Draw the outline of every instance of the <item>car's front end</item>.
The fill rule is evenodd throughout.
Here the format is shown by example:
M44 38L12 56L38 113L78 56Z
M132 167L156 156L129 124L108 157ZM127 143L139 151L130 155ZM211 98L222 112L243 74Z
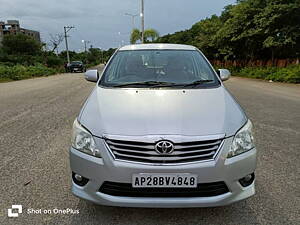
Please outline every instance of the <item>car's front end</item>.
M227 205L254 195L255 187L256 149L253 142L252 124L243 111L217 78L215 82L210 79L208 85L196 83L202 88L191 88L175 85L171 88L169 83L160 83L148 88L123 88L123 86L107 87L97 84L74 123L73 128L72 146L70 150L70 164L72 172L72 194L95 203L104 205L134 207L206 207Z
M85 72L85 67L83 63L78 61L79 62L75 61L77 62L71 62L70 66L69 67L69 71L72 72Z
M98 157L81 152L74 148L70 149L71 168L73 173L72 190L73 194L79 197L93 202L99 204L115 206L140 207L205 207L226 205L249 197L255 193L254 184L254 173L256 166L256 149L254 148L242 154L228 158L234 137L224 138L221 136L216 137L205 137L204 143L215 143L218 148L213 158L202 160L199 157L194 160L190 160L186 163L148 163L147 155L137 160L135 158L137 154L128 152L125 150L121 156L115 155L112 150L112 145L107 143L118 143L114 146L122 146L124 142L125 137L117 137L122 140L113 142L110 140L116 140L117 136L112 139L93 137L98 150ZM155 188L144 187L136 188L132 187L133 180L133 176L138 174L153 175L158 174L167 175L171 174L180 175L193 175L197 177L197 188L181 188L183 187L171 188L167 187ZM138 137L142 140L147 140L147 144L154 146L155 141L160 140L161 136L153 137L153 141L149 143L149 137ZM171 140L178 139L183 142L183 137L174 137L164 137ZM204 137L193 137L196 143L202 143L198 141ZM194 142L189 139L188 141L191 145ZM195 152L192 156L200 156ZM211 138L213 138L213 141L206 141ZM181 142L177 142L179 146ZM136 142L138 147L139 142Z

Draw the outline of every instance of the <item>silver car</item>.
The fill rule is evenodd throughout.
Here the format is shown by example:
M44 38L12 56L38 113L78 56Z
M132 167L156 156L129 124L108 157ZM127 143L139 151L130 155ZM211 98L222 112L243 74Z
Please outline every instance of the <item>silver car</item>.
M70 164L72 172L72 193L80 198L104 205L131 207L200 207L223 206L249 197L255 194L254 174L256 166L256 149L253 142L252 124L236 101L221 83L230 77L230 72L224 68L216 72L204 55L194 46L167 44L141 44L121 47L111 58L100 76L96 69L87 71L84 78L97 83L74 122L73 128L72 145L70 149Z

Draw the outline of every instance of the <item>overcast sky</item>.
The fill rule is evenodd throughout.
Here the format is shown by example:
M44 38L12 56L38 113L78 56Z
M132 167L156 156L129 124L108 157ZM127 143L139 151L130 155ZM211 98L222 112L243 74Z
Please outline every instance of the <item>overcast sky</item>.
M19 20L22 27L40 31L43 42L49 42L49 34L63 33L63 26L68 25L74 25L76 28L69 32L70 37L69 40L70 49L78 51L84 48L81 40L90 40L93 46L102 48L117 47L122 43L129 44L129 33L132 27L132 18L124 15L125 13L138 14L140 10L140 0L0 0L0 20L15 19ZM234 4L236 0L145 0L145 28L154 28L162 35L189 28L197 21L215 14L219 15L224 7L229 4ZM135 20L136 26L140 27L140 19L138 16ZM65 47L62 42L61 49Z

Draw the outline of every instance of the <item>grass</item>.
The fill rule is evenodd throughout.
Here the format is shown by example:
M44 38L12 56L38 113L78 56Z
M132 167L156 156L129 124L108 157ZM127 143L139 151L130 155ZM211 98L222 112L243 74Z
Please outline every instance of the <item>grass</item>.
M40 64L37 65L33 66L13 65L15 66L0 65L0 82L5 82L17 80L27 79L36 77L53 75L59 73L64 72L64 68L50 68Z
M266 80L270 80L279 82L294 83L300 83L300 65L290 65L290 66L282 68L276 67L245 67L241 68L237 67L232 67L228 68L231 72L233 76L237 76L251 78L261 79Z

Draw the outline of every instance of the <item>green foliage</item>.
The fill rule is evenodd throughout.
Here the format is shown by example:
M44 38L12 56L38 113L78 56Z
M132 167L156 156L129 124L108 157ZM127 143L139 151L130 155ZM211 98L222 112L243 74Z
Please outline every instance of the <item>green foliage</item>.
M216 41L215 39L216 37L210 34L216 34L221 28L222 27L222 23L220 19L215 15L211 16L213 17L203 20L197 23L191 28L191 32L189 44L191 44L197 47L203 51L207 53L206 57L213 58L218 57L218 53L217 55L218 50L217 46L214 44Z
M4 36L2 41L3 49L3 53L9 55L28 55L35 56L41 53L41 51L42 45L38 42L29 36L22 34L18 34L16 35L6 35Z
M231 5L227 6L220 16L214 15L195 24L189 29L160 37L156 42L190 44L194 45L201 49L210 59L258 59L291 58L296 58L300 56L300 4L299 0L239 0L236 5Z
M100 64L100 62L102 59L102 51L98 48L90 48L88 53L87 56L87 62L95 65Z
M74 51L69 51L69 56L71 61L77 60L81 60L82 57L79 57L78 53L77 53ZM60 51L59 57L62 58L66 63L67 59L67 53L66 51L62 51L61 53Z
M69 51L70 60L73 61L80 61L84 62L87 66L91 65L92 66L102 63L105 61L107 61L112 54L115 50L116 49L110 49L106 51L98 48L89 48L87 52L83 52L77 53L73 51ZM66 51L62 51L59 55L59 57L65 61L66 61L67 56L66 55Z
M148 40L152 41L152 42L158 39L156 38L159 38L159 34L156 30L152 29L146 29L144 32L145 39Z
M0 55L0 62L4 62L8 65L12 65L12 66L17 64L28 65L34 65L34 63L42 63L43 59L44 58L40 56L24 55L12 55L2 54L4 55Z
M156 30L152 29L146 29L144 32L144 41L147 42L151 41L152 42L156 41L159 37L159 33ZM133 29L131 33L130 39L130 43L132 44L136 44L137 41L141 41L142 39L141 32L137 29Z
M116 50L115 48L112 48L108 49L109 50L103 52L103 61L106 62L107 62L114 53Z
M27 36L22 34L15 35L5 35L0 50L0 81L5 81L25 79L40 76L48 76L57 73L64 72L64 65L66 61L66 52L64 51L57 55L52 52L54 51L46 51L42 50L42 44ZM116 49L111 49L104 51L98 48L91 48L86 52L77 53L73 51L69 51L71 61L83 61L86 65L88 67L94 66L108 60L115 50Z
M49 67L60 67L64 64L64 60L60 58L55 55L50 55L46 57L46 65Z
M137 29L133 29L130 36L130 42L131 44L135 44L138 40L141 40L141 35L139 30Z
M233 75L236 75L244 77L255 78L267 80L269 80L281 82L296 83L300 83L300 65L292 65L285 68L271 67L251 67L239 68L241 69L236 68L232 71Z
M18 80L31 78L41 76L47 76L61 72L61 69L56 69L47 67L40 64L39 64L35 66L28 66L18 65L12 66L0 65L0 81Z

